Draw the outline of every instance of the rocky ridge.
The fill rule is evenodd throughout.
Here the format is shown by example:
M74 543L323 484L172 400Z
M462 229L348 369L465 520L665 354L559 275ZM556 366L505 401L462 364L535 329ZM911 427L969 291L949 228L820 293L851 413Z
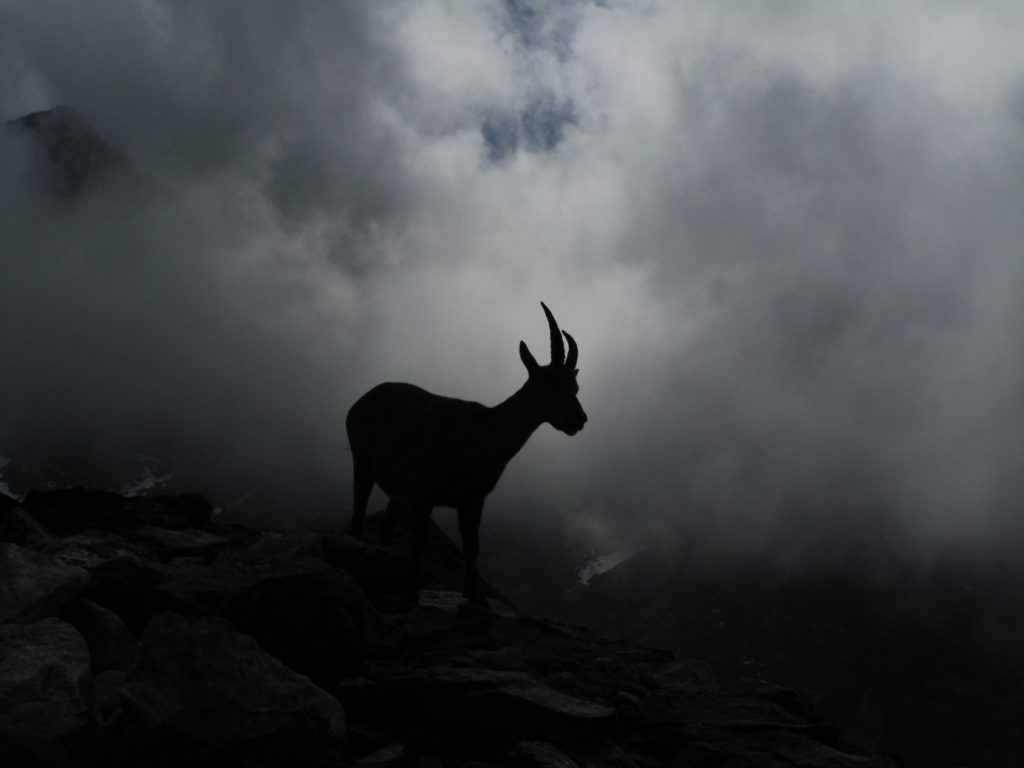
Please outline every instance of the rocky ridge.
M414 606L400 600L411 571L401 536L394 549L378 546L372 529L364 543L337 531L282 532L216 524L206 501L195 495L143 498L80 489L29 493L21 502L0 496L0 763L15 766L335 766L703 766L895 766L899 762L853 742L819 717L803 695L762 681L722 687L708 664L679 661L666 652L607 639L582 628L524 617L490 588L493 611L464 606L456 590L461 579L457 548L436 529L425 572L430 581Z

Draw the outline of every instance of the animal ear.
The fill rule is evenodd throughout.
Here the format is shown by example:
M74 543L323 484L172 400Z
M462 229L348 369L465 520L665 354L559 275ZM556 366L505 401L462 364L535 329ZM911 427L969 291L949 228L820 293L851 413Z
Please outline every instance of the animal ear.
M520 357L529 374L532 376L540 367L524 341L520 341L519 348Z

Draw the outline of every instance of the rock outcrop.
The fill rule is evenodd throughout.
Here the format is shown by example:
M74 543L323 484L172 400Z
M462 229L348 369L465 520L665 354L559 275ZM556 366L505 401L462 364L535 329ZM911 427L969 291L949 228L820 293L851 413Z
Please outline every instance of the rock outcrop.
M0 542L0 622L27 622L41 619L55 613L67 602L83 590L88 582L88 573L80 567L66 564L55 557L6 542Z
M197 497L126 498L87 490L30 495L23 505L4 499L0 532L17 541L0 541L0 756L4 765L35 766L443 766L860 766L894 766L898 762L847 740L839 729L822 722L804 696L769 685L741 690L720 686L708 664L675 660L671 654L601 637L589 630L521 616L491 588L492 612L464 605L456 590L462 576L453 547L437 530L426 571L432 578L415 605L402 600L410 571L401 536L396 550L354 540L338 532L275 532L217 525Z
M98 724L89 653L84 640L71 625L56 618L26 624L12 623L0 625L0 751L5 765L18 766L91 764L98 756L97 745Z

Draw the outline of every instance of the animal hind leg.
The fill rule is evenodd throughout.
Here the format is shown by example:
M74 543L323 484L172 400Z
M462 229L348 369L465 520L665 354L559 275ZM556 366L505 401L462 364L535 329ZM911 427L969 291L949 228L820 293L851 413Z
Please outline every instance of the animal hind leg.
M479 529L482 512L482 501L458 506L458 518L465 568L463 595L471 604L487 607L488 602L483 590L482 583L477 570L477 559L479 551Z

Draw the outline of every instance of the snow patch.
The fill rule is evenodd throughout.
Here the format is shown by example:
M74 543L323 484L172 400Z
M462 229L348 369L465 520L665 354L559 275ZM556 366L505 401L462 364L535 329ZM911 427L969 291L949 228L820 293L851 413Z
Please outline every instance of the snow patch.
M0 493L20 501L22 497L15 494L3 478L3 468L11 461L1 454L0 455Z
M594 576L607 572L640 551L641 547L633 547L594 557L579 570L578 577L578 584L586 586Z
M146 492L166 486L173 477L173 473L159 474L158 461L155 457L147 454L140 454L137 458L140 468L140 473L138 477L125 483L120 490L121 495L128 497L138 496Z

